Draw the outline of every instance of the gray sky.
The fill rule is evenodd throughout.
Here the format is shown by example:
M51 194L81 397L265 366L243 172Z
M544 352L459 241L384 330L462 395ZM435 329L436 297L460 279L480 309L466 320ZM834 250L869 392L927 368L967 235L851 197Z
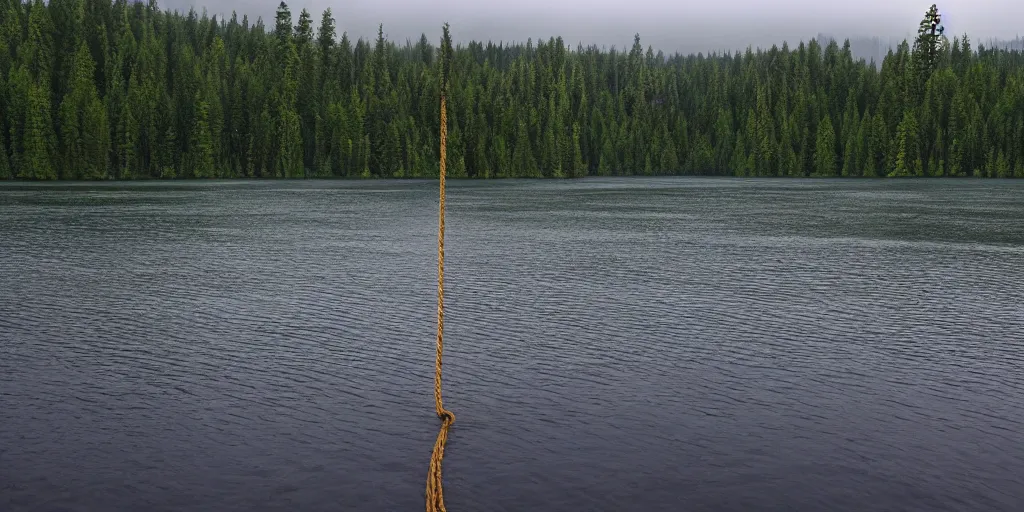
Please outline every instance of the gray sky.
M758 1L754 0L681 1L653 0L519 0L507 1L467 0L295 0L289 3L294 20L303 7L309 9L317 26L323 9L330 6L338 23L338 32L347 31L351 37L375 37L377 24L382 23L389 38L403 43L406 38L417 39L422 32L436 42L443 21L450 22L455 40L522 41L560 35L568 44L631 45L633 33L640 33L642 43L670 53L674 51L691 52L739 48L808 39L820 32L842 37L876 37L898 39L912 36L931 1L861 0L850 2L795 0ZM1024 0L945 0L938 3L948 35L967 33L975 40L993 37L1014 39L1024 22ZM273 26L273 14L279 0L163 0L163 8L207 7L209 14L249 14L251 21L261 14L267 27Z

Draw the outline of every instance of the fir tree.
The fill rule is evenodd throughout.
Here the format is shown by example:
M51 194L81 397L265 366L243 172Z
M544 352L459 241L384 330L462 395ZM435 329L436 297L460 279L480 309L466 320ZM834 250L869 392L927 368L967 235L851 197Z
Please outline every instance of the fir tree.
M916 117L911 110L904 112L904 117L897 129L897 153L895 167L889 176L900 177L917 175L918 163L920 160L918 149L918 131Z
M638 35L627 52L582 46L570 51L559 37L519 44L469 42L455 50L449 128L452 171L470 177L575 177L589 175L692 174L758 176L859 175L955 175L1014 176L1024 161L1024 56L992 47L977 51L965 35L946 47L937 8L932 7L915 41L900 43L876 68L853 58L847 44L816 42L737 54L663 55L641 45ZM210 174L216 177L431 177L438 173L437 49L424 37L401 44L386 39L381 25L376 38L351 40L346 33L337 34L333 12L325 10L314 33L312 13L302 9L294 23L287 3L280 3L270 27L233 13L229 21L161 10L157 5L92 0L0 1L0 142L7 156L0 159L0 175L31 179L183 178Z
M5 179L9 179L12 177L7 149L4 143L4 136L0 133L0 180Z
M826 115L819 121L815 150L815 175L822 176L828 177L836 175L836 147L834 130L830 118Z
M55 139L50 118L49 88L44 85L30 85L26 102L24 149L23 156L20 160L20 169L18 177L24 179L48 180L57 179L57 175L53 163L53 147Z
M196 178L212 178L216 176L216 171L214 163L214 154L212 138L209 127L207 102L201 99L197 101L195 123L190 132L190 137L187 161L192 175Z

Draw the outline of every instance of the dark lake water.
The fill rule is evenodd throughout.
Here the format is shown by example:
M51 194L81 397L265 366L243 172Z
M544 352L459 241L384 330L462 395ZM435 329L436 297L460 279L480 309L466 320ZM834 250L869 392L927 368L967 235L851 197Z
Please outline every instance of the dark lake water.
M445 403L457 416L444 462L445 494L450 511L1024 511L1024 182L965 180L850 181L698 179L454 182L449 188ZM430 451L438 428L432 398L436 270L436 182L218 182L81 185L4 184L0 190L0 507L1 511L256 511L421 510Z

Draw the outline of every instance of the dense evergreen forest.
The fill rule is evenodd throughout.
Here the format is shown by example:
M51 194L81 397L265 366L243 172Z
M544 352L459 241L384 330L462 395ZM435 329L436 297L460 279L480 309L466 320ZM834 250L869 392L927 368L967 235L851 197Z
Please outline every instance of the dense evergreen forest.
M667 56L642 46L639 36L630 49L569 48L560 38L515 45L473 42L456 47L449 117L449 172L456 177L577 177L587 175L893 176L1024 177L1024 53L972 46L966 35L949 40L925 29L934 7L924 19L919 37L889 53L879 67L852 58L848 44L815 41L735 54ZM437 177L439 107L437 49L426 38L398 45L379 34L375 41L339 39L332 11L323 12L318 28L304 9L294 23L287 4L281 2L272 28L236 15L227 20L160 10L156 3L98 0L0 0L0 177L28 179L120 179L240 177Z

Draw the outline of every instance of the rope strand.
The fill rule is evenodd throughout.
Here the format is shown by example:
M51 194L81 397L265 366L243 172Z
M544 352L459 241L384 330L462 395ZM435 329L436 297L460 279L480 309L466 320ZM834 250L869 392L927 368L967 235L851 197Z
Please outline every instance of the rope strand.
M445 24L441 52L440 125L439 214L438 245L438 261L436 359L434 385L435 410L442 423L440 431L435 442L430 463L426 488L426 512L446 512L443 496L441 464L450 426L455 422L455 415L443 407L441 390L444 310L444 244L445 222L445 186L447 130L447 90L450 65L450 40L447 23Z

